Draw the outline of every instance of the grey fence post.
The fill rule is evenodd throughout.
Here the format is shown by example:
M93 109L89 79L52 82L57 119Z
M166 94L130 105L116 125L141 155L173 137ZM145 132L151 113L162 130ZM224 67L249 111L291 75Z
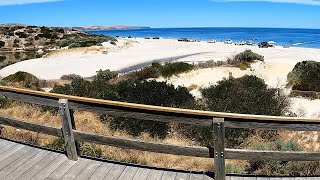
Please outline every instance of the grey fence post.
M225 172L225 146L224 142L225 136L224 119L222 118L214 118L213 121L213 132L214 138L213 136L214 142L214 158L215 176L214 180L225 180L226 173ZM220 122L217 122L217 120L220 120Z
M73 123L74 125L73 119L73 115L70 113L72 113L69 109L68 104L68 100L66 99L59 99L59 112L60 112L62 128L64 141L64 146L69 160L77 160L78 158L77 148L76 143L73 132Z

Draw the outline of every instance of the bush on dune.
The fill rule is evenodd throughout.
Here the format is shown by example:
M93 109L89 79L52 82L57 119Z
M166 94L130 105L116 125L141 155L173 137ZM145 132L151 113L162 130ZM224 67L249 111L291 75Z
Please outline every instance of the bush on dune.
M109 81L116 76L113 72L108 70L104 71L99 71L92 81L88 81L81 78L77 78L72 80L71 84L67 84L62 86L57 86L53 88L52 92L72 95L102 99L123 101L137 103L171 107L179 107L192 108L195 104L194 98L185 87L179 87L175 88L173 85L169 85L165 82L147 81L134 82L125 81L118 84L111 84ZM169 125L166 123L139 120L130 118L113 117L110 123L110 127L113 129L117 129L124 130L135 136L139 135L144 132L148 132L153 136L164 137L169 133Z
M181 62L177 62L175 63L166 63L161 69L161 75L166 78L168 78L174 75L177 75L183 73L188 72L194 69L194 65L192 65L188 63Z
M250 67L250 63L252 63L256 60L260 61L264 61L264 56L258 55L260 54L255 53L250 50L245 50L245 51L233 56L233 57L227 59L227 63L235 66L239 66L241 65L243 69L244 64L248 67Z
M21 71L20 71L8 76L2 79L2 81L3 81L9 85L12 84L16 85L15 86L27 88L37 90L41 89L39 87L39 79L35 76L29 73Z
M255 76L248 76L248 75L237 79L233 78L221 80L217 84L201 90L206 105L206 109L211 111L222 112L240 113L247 114L268 115L277 116L281 115L288 104L282 101L288 101L285 99L279 98L276 90L272 89L268 89L263 80ZM237 147L246 141L247 138L255 132L254 130L226 128L226 139L228 147ZM212 132L211 128L193 127L185 131L190 138L193 137L203 145L212 145ZM274 132L269 132L275 135Z
M120 100L130 102L144 104L162 106L169 107L192 108L195 106L195 102L194 98L188 91L185 87L179 87L175 88L173 85L169 85L165 82L148 81L144 81L133 84L128 82L122 82L117 85L117 90ZM110 124L112 129L117 129L124 130L135 136L139 135L143 132L148 132L151 136L155 136L163 138L169 133L170 127L168 123L156 122L135 119L129 118L114 118Z
M292 89L296 90L305 91L316 91L320 92L320 62L312 61L303 61L296 64L293 70L289 73L287 77L289 86L292 86Z
M152 78L157 78L161 76L166 77L164 78L169 78L175 75L179 75L179 74L188 72L194 69L195 67L196 66L187 63L181 62L169 62L162 65L161 64L156 62L157 63L152 63L152 65L144 68L140 70L133 72L128 75L129 79L127 80L132 81L140 81Z

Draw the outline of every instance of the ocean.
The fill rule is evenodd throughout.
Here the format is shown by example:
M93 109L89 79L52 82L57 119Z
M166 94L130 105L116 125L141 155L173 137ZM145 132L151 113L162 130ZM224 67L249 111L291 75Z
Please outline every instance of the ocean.
M126 37L130 36L142 38L147 37L174 38L176 39L181 38L191 38L205 41L207 40L214 39L219 41L223 41L227 39L231 39L234 41L239 41L252 40L253 38L258 39L254 42L274 41L279 45L302 47L320 48L320 29L299 29L277 28L151 28L149 29L118 30L93 31L89 31L88 33L97 34L102 34L112 36L117 36Z

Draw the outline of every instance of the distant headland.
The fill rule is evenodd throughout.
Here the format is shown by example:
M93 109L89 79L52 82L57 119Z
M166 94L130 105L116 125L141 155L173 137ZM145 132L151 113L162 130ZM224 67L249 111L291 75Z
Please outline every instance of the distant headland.
M78 27L72 27L72 29L74 29L82 31L93 31L110 30L118 30L135 29L148 29L151 27L143 26L128 26L120 25L117 25L113 26L94 26Z

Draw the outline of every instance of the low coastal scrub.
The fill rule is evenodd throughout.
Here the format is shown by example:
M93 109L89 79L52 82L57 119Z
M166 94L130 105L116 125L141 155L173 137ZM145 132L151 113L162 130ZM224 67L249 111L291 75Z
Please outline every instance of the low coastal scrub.
M216 62L212 60L211 60L204 62L200 62L197 64L196 65L197 68L209 68L218 67L226 64L226 62L222 61L218 61Z
M76 34L72 35L66 35L64 36L64 40L60 41L60 47L66 47L68 46L70 48L87 47L94 46L102 46L102 43L105 42L116 42L118 41L114 38L110 36L100 35L79 34Z
M73 74L70 74L66 75L61 76L61 78L59 79L64 80L69 80L70 81L78 78L82 78L81 77L80 75Z
M52 92L71 95L95 98L102 99L122 101L145 104L163 106L171 107L192 108L195 104L194 98L185 87L179 87L175 88L173 85L169 85L165 82L149 81L142 81L133 83L128 81L124 81L117 84L111 84L109 81L116 76L113 72L108 70L104 71L99 71L92 81L88 81L81 78L72 79L74 80L69 84L54 87ZM147 121L138 120L138 119L114 117L110 119L110 128L113 129L125 130L132 135L137 136L144 132L148 132L151 136L155 136L165 138L169 131L169 125L166 123ZM101 116L103 122L105 116Z
M248 114L267 115L277 116L282 115L289 104L288 100L278 96L283 96L273 89L268 89L267 86L263 80L255 76L249 76L247 75L236 79L234 78L226 79L219 81L217 85L213 85L207 88L201 90L205 107L204 109L217 112L224 112ZM226 128L226 143L228 147L233 148L241 146L252 135L256 133L256 130ZM190 129L185 130L187 137L192 137L198 141L201 144L205 146L211 145L212 133L211 128L193 127ZM273 131L266 131L262 133L269 134L267 138L272 138L277 137L277 132Z
M233 57L228 58L227 61L228 64L239 67L244 70L250 67L250 64L257 60L260 61L264 61L264 56L258 55L260 54L255 53L250 50L245 50L245 51L233 56Z
M296 64L293 70L289 73L287 77L288 81L288 85L291 86L293 90L308 91L315 91L320 92L320 62L312 61L303 61Z
M152 63L152 65L144 68L140 70L130 73L128 78L135 81L139 81L148 79L153 78L157 78L161 76L166 77L164 78L169 78L175 75L176 76L182 73L185 73L195 69L195 66L191 64L182 62L168 62L163 65L159 63Z
M9 84L7 85L12 85L14 86L27 88L37 90L39 90L39 79L35 76L29 73L20 71L16 73L8 76L2 79L3 82Z

